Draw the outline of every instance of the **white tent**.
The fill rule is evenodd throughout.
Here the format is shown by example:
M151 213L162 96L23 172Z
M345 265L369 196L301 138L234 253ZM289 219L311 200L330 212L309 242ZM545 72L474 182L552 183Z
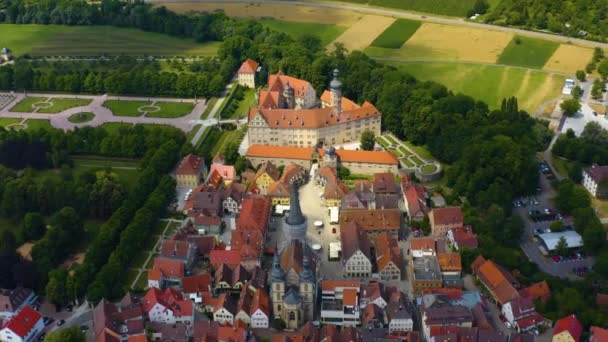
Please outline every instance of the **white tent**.
M583 241L581 236L577 232L572 230L568 230L568 231L547 233L541 234L538 237L542 240L548 251L552 251L556 249L557 244L562 237L566 240L568 248L577 248L583 246Z

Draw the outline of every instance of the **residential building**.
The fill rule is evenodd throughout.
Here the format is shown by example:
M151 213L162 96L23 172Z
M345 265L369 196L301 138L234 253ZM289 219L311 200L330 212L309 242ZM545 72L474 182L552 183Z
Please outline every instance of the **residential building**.
M460 277L462 270L461 257L459 253L442 253L437 253L437 257L440 269L443 276L453 276Z
M144 320L144 315L141 304L137 298L128 293L117 303L111 303L104 299L97 304L93 310L93 326L94 340L101 342L114 342L122 340L124 336L129 336L129 341L137 336L145 335Z
M249 271L243 265L230 266L226 264L223 264L216 268L214 276L214 290L219 292L228 291L239 291L248 284L250 287L257 288L261 288L265 287L266 272L262 268L257 267Z
M182 279L185 274L185 267L183 262L177 259L173 259L164 257L156 257L152 268L148 273L148 287L153 287L164 288L167 286L174 286L181 287Z
M477 277L481 283L489 292L497 304L501 305L501 306L520 296L514 285L518 283L517 282L510 273L494 263L493 261L484 259L481 255L473 263L471 266L473 272Z
M215 249L210 252L209 256L210 264L216 268L224 264L232 266L236 266L241 264L241 255L240 251L236 250L225 250Z
M453 228L448 230L446 235L451 246L458 250L465 248L470 249L474 249L478 247L478 243L477 236L473 231L472 227L467 226L460 228Z
M176 182L178 187L188 187L193 188L197 186L201 180L205 178L207 170L204 160L202 157L191 154L187 154L180 162L176 170Z
M374 192L374 187L372 182L361 180L355 182L354 189L343 197L341 208L343 210L360 210L367 209L371 210L376 209L399 209L399 205L400 195L393 193L378 193Z
M388 304L386 308L386 312L388 323L388 330L389 334L397 334L413 331L413 323L412 314L409 310L407 296L396 287L391 290Z
M583 327L582 323L578 320L574 314L559 319L554 326L552 342L580 342L580 337L583 331Z
M602 192L599 186L601 182L606 180L608 177L608 165L600 166L594 163L592 166L583 170L582 175L583 178L582 181L583 186L588 190L593 197L605 198L608 194ZM605 192L606 190L602 190Z
M42 315L28 305L24 305L0 330L0 341L21 342L25 342L34 341L44 328L44 325Z
M591 336L590 337L589 342L599 342L608 341L608 329L604 329L600 327L595 326L591 326L590 328L590 332Z
M149 325L149 330L151 337L151 341L161 341L182 342L186 342L190 341L190 337L191 333L190 325L183 323L177 323L151 322Z
M462 212L460 207L446 207L444 208L433 208L429 215L429 221L431 226L432 236L445 236L450 229L463 227L463 217Z
M275 146L254 144L250 145L246 153L246 157L254 167L269 161L277 165L286 165L290 163L295 163L309 170L314 162L321 160L325 157L326 150L321 148L317 149L309 147ZM337 162L336 167L347 167L352 173L363 174L372 174L380 172L397 172L399 163L396 157L389 152L383 151L373 151L334 149ZM332 147L330 146L326 151L330 151Z
M349 191L347 186L341 183L341 182L337 175L335 167L331 166L322 166L317 171L315 177L316 183L324 186L324 189L322 198L323 204L327 207L340 207L342 199L344 198Z
M16 315L18 311L26 305L30 305L34 302L37 297L33 290L25 288L19 286L12 290L8 289L0 289L0 319L6 320Z
M360 297L360 304L361 308L365 308L368 305L373 304L382 309L386 307L388 303L385 297L385 291L383 283L374 280L370 280L366 286L362 287Z
M410 254L415 258L426 256L434 256L437 254L436 249L436 242L434 238L428 237L423 237L419 238L414 238L410 240Z
M192 243L187 241L173 240L162 240L161 247L160 256L166 258L180 261L184 263L184 269L189 270L192 266L196 256L196 246Z
M422 309L421 315L422 331L428 341L431 337L431 331L438 328L440 329L452 326L463 328L472 328L474 319L471 312L467 307L460 305L439 304L430 307Z
M522 297L528 297L535 301L537 300L544 303L550 298L551 292L547 282L544 279L543 281L533 284L530 286L520 290L519 292Z
M204 274L200 274L187 277L184 277L182 281L182 291L185 297L191 300L196 304L202 304L203 293L209 293L211 290L211 275L207 273L202 273Z
M307 179L308 173L306 169L299 165L294 163L290 163L285 168L279 180L268 187L267 194L272 200L272 205L289 205L291 184L294 182L300 182Z
M227 324L233 325L235 322L235 317L237 313L238 297L231 294L225 293L221 293L216 302L215 306L213 310L213 321L217 322L222 325Z
M544 322L544 318L536 312L532 299L525 297L518 297L507 303L502 306L501 311L508 323L519 332L525 332L535 328L543 324Z
M392 236L396 237L400 228L401 222L401 211L398 209L369 209L365 210L340 210L340 226L344 226L354 221L361 229L367 233L370 240L374 241L377 235L383 232L385 232Z
M361 315L359 303L359 293L361 286L360 281L342 281L324 280L322 284L321 321L326 324L332 324L340 326L358 326L361 322Z
M278 181L281 174L275 165L272 162L268 161L261 164L257 171L253 181L252 182L249 187L249 191L259 193L263 195L266 195L269 188L272 184Z
M360 141L361 133L366 130L372 131L376 136L380 136L381 113L370 103L366 101L362 106L342 97L342 84L338 79L338 71L334 70L334 78L330 84L330 92L325 96L328 102L322 100L322 108L313 108L317 103L316 95L313 88L308 82L284 75L269 75L268 90L259 91L259 107L250 110L248 119L249 127L249 145L257 144L285 146L314 147L319 143L328 145L341 144Z
M375 173L373 181L373 192L377 194L399 194L400 189L395 179L395 174L391 172L385 172L381 173Z
M222 204L224 211L224 213L237 214L240 212L241 204L245 196L246 188L242 183L233 182L223 190L223 199Z
M427 204L427 194L425 188L422 186L417 184L413 184L402 190L403 194L404 202L407 212L408 219L411 221L423 221L426 216L430 210Z
M258 69L259 65L257 62L251 59L246 59L242 64L237 72L238 84L244 87L255 89L256 85L255 80L255 75Z
M260 289L255 291L253 297L253 301L250 310L251 323L250 324L251 328L268 328L270 324L270 299L268 295L264 289Z
M222 185L226 186L232 183L236 178L236 170L234 166L215 163L211 165L209 175L206 180L207 184L216 188L218 188Z
M354 222L350 222L340 227L340 233L342 248L342 262L344 266L344 276L348 277L363 278L367 278L371 277L372 270L371 255L371 246L366 233Z
M150 321L171 324L182 323L192 325L194 318L194 310L192 301L183 298L182 295L172 288L168 288L163 291L157 288L150 288L142 300L142 309L145 314L147 314Z
M413 293L418 294L422 293L426 289L442 288L443 284L443 280L440 268L439 267L438 261L436 256L430 256L414 257L410 256L409 261L408 273L410 282L412 286Z
M401 280L402 260L401 252L397 243L397 239L385 232L378 234L376 241L376 245L375 245L377 269L381 279L384 281L397 280Z

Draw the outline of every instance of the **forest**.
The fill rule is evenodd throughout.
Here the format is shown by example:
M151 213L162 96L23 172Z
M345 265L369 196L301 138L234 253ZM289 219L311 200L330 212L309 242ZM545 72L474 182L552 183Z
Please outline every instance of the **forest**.
M521 26L528 29L545 30L569 36L601 41L605 41L608 34L608 0L571 0L565 1L543 0L501 0L491 12L487 19L491 24Z

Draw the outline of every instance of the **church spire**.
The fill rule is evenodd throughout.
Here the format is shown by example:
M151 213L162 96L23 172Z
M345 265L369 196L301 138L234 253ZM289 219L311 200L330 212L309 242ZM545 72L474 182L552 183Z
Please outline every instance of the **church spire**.
M286 222L290 225L298 225L303 224L306 220L302 213L299 200L299 185L297 181L294 181L291 186L290 203L290 211L287 218L286 217Z

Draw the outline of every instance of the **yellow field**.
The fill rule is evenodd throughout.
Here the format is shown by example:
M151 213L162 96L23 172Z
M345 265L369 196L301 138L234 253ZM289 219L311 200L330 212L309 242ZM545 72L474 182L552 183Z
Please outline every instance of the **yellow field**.
M586 65L590 62L593 56L593 49L573 45L561 44L550 59L549 59L543 68L545 70L561 72L573 74L578 70L584 70Z
M400 48L399 57L415 59L442 59L475 61L491 63L495 63L499 55L512 39L512 34L504 32L499 32L472 28L429 23L424 23L408 41Z
M370 15L366 15L354 24L333 42L329 44L328 49L331 50L336 42L342 43L346 49L350 51L357 50L362 50L368 46L396 20L389 17Z
M310 22L324 24L335 24L345 26L349 26L358 21L363 15L354 11L335 9L285 4L273 4L251 3L246 4L242 3L184 2L161 3L156 5L166 7L170 10L179 13L185 13L193 11L202 12L212 12L218 10L223 10L228 16L232 16L244 18L263 18L302 22Z
M555 98L556 94L559 94L563 85L563 77L555 75L547 75L543 82L537 82L534 78L543 78L542 74L529 70L527 70L517 94L513 94L519 99L519 107L527 110L532 113L543 103L551 99Z

